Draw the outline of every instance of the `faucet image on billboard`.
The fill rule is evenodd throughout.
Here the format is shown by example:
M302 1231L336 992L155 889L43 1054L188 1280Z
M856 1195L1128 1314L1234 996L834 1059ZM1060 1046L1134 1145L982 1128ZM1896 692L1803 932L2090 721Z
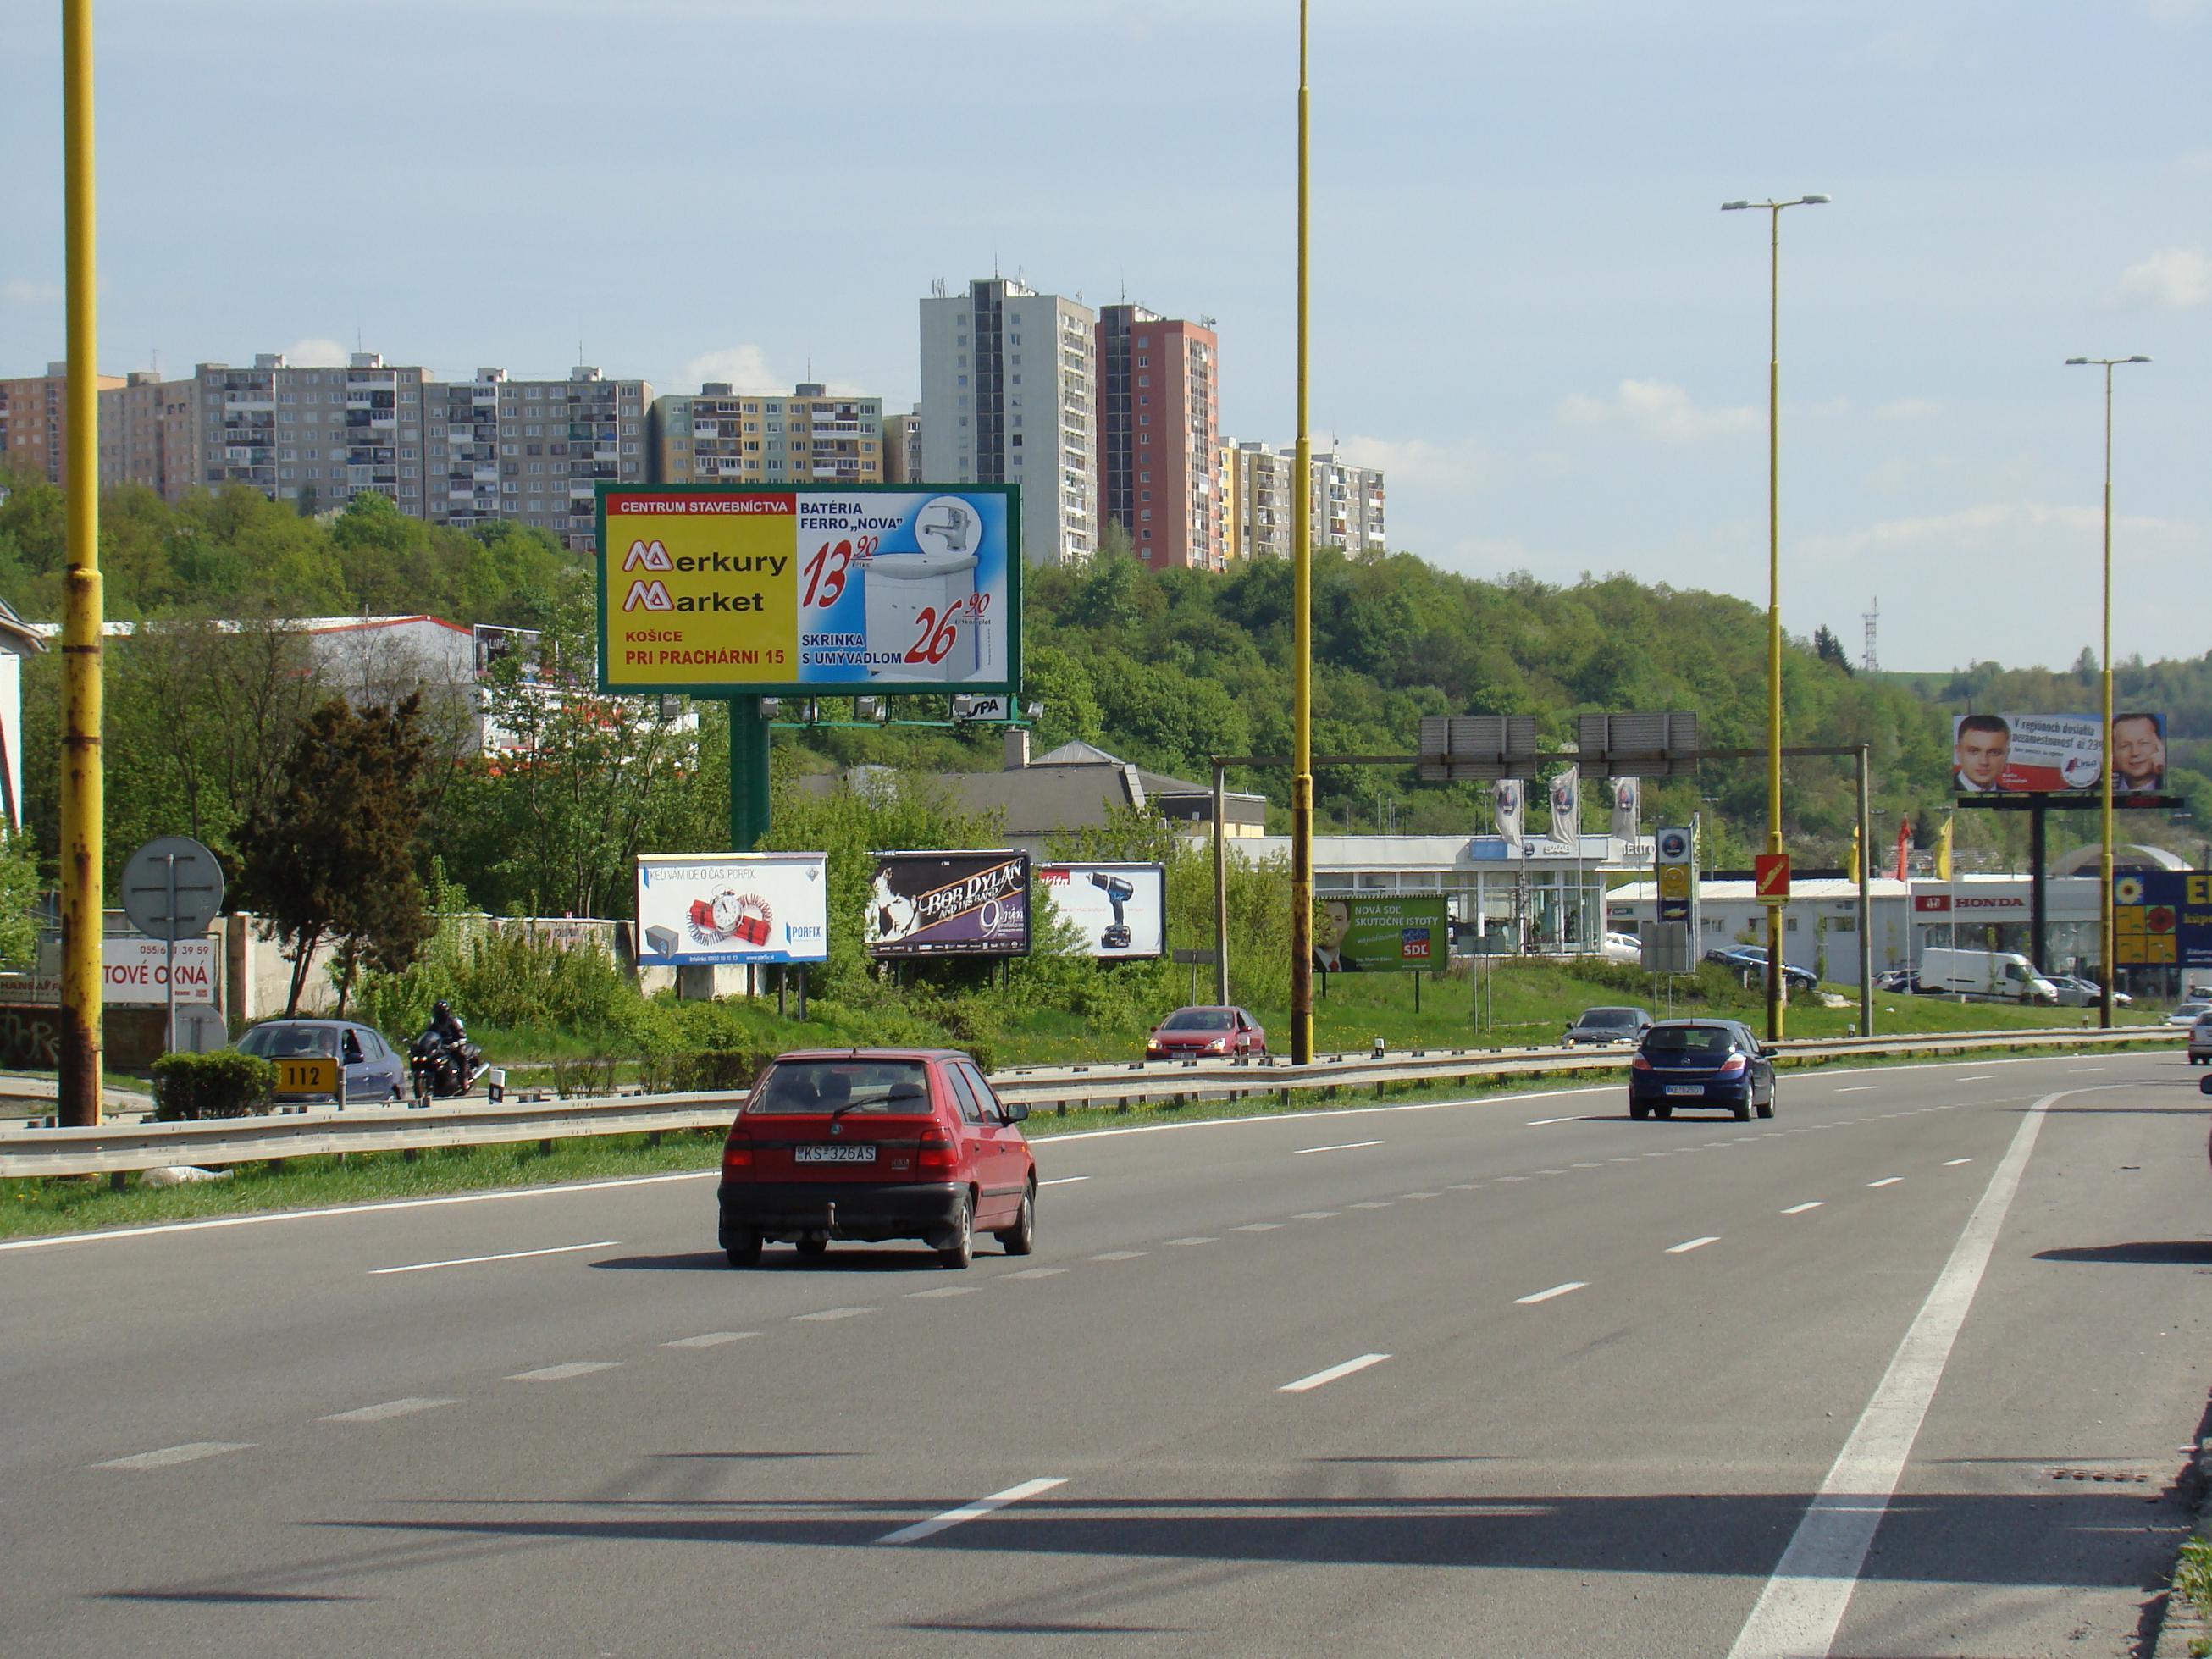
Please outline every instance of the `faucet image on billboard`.
M946 507L942 520L919 523L916 530L942 539L945 550L955 553L967 552L969 521L967 515Z
M1132 942L1132 932L1126 921L1125 904L1134 894L1133 884L1126 879L1103 872L1094 872L1090 874L1089 880L1105 893L1113 914L1113 923L1103 931L1101 939L1102 948L1108 950L1127 949Z

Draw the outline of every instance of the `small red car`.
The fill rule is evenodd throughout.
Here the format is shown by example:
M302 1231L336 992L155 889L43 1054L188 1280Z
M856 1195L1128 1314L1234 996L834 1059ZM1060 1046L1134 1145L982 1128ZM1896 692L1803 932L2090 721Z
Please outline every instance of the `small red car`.
M1034 1159L1020 1127L1027 1106L1000 1102L969 1055L950 1050L857 1049L793 1052L777 1057L753 1087L726 1137L719 1193L720 1241L732 1267L757 1266L765 1240L791 1241L803 1256L819 1256L832 1238L870 1242L921 1237L951 1267L969 1266L977 1231L994 1233L1008 1255L1029 1255L1034 1247L1037 1177Z
M1194 1059L1228 1055L1264 1055L1267 1053L1264 1029L1247 1010L1234 1006L1188 1006L1171 1013L1152 1032L1146 1042L1146 1059Z

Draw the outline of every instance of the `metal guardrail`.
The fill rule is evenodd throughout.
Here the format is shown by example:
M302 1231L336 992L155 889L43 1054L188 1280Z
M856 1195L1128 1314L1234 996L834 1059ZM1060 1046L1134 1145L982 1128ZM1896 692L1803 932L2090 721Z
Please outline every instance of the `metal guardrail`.
M0 1133L0 1179L113 1174L177 1164L207 1166L352 1152L416 1150L722 1127L734 1115L742 1091L435 1106L427 1109L377 1108L179 1123L110 1122L91 1128L32 1128ZM1266 1093L1330 1091L1382 1094L1391 1087L1582 1073L1611 1074L1626 1069L1632 1051L1621 1048L1413 1051L1378 1056L1347 1053L1300 1066L1279 1060L1145 1062L1015 1069L990 1079L1002 1097L1038 1109L1227 1100ZM2061 1048L2183 1037L2179 1029L2143 1025L2107 1030L1994 1032L1789 1041L1781 1045L1785 1058L1807 1060L2023 1048Z

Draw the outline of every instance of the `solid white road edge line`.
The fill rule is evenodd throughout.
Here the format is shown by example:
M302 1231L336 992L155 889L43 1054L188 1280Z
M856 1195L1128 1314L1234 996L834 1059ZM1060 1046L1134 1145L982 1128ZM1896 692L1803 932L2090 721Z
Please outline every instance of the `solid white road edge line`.
M890 1532L877 1540L879 1545L901 1545L920 1540L957 1525L982 1517L1007 1506L1066 1484L1066 1477L1053 1477L1031 1480L915 1524Z
M1829 1655L1869 1549L1899 1481L1983 1275L2050 1105L2076 1091L2046 1095L2030 1106L2004 1156L1882 1379L1801 1522L1729 1652L1729 1659Z
M1279 1387L1277 1392L1300 1393L1310 1391L1385 1361L1393 1357L1388 1353L1370 1352Z
M409 1264L369 1270L369 1276L380 1276L422 1271L465 1265L472 1265L570 1253L610 1247L618 1244L620 1241L611 1239L564 1246Z
M1339 1151L1360 1149L1381 1146L1386 1144L1382 1139L1371 1139L1352 1143L1341 1143L1293 1150L1291 1155L1297 1156Z

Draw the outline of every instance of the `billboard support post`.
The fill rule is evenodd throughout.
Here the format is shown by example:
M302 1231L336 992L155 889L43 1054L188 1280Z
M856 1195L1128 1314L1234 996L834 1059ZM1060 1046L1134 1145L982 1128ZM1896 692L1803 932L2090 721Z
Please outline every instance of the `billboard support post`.
M2046 887L2047 854L2046 807L2039 799L2030 811L2031 860L2031 961L2038 970L2047 972L2050 965L2046 958L2048 913Z
M1224 821L1225 808L1224 761L1218 755L1212 757L1212 787L1213 910L1216 1000L1224 1006L1230 1002L1229 963L1227 942L1227 912L1225 886L1225 831Z
M1861 744L1855 754L1858 846L1856 863L1856 892L1860 1003L1860 1036L1873 1035L1873 951L1869 878L1871 858L1869 797L1869 745Z
M769 744L769 727L762 713L762 699L757 696L729 697L729 817L732 851L744 853L754 851L770 828Z

